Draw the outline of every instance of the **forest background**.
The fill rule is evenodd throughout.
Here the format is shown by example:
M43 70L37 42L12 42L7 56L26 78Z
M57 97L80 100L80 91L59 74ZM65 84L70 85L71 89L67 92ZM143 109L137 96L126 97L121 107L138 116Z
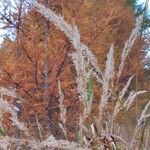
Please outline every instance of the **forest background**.
M65 21L73 26L76 25L79 30L81 38L81 42L85 43L86 45L97 58L97 67L94 71L92 70L93 64L85 67L87 72L88 79L84 80L84 74L80 74L83 70L77 70L76 65L75 53L76 48L68 35L64 34L62 29L57 28L57 22L54 24L33 6L33 1L27 0L3 0L1 4L0 23L5 34L0 36L4 37L0 49L0 83L2 99L7 99L7 101L14 110L19 121L24 122L30 134L36 139L45 140L51 133L57 140L62 139L79 143L83 148L85 143L91 148L98 148L102 144L104 149L112 147L109 137L113 138L116 147L121 149L125 145L128 149L137 147L141 148L144 147L148 149L150 143L146 141L150 138L149 130L149 112L144 119L144 124L136 136L134 135L133 130L140 119L140 115L146 107L150 99L150 57L148 54L150 42L150 19L148 9L148 0L142 6L135 0L75 0L39 0L39 3L43 4L46 8L50 8L55 14L63 16ZM16 125L12 127L12 119L9 119L13 113L4 113L1 117L1 130L2 137L8 136L20 139L25 136ZM142 14L143 18L140 26L139 33L132 40L132 33L136 32L136 21ZM128 47L126 51L132 49L127 55L125 64L123 61L122 52L124 45ZM97 81L92 75L97 76L97 68L101 68L105 75L100 74L101 78ZM123 144L114 138L116 136L109 135L111 129L111 134L121 137L128 144ZM119 105L119 112L114 120L110 114L116 109ZM107 108L101 105L105 96L107 103ZM124 110L125 105L129 98L130 100L127 111ZM83 88L76 80L77 76L80 81L84 81ZM93 130L93 125L98 132L92 139L91 134L96 134ZM124 69L120 69L120 62L123 62ZM130 144L131 139L138 139L137 141ZM105 91L107 84L109 80L109 88ZM109 77L109 73L114 74L113 78ZM92 147L96 138L96 147ZM84 110L91 111L85 115ZM70 27L74 35L75 29ZM99 144L96 137L101 139ZM87 99L85 103L80 99ZM119 78L117 73L121 70ZM84 58L86 63L89 58ZM113 49L116 49L112 57ZM84 87L86 97L80 95L84 95ZM12 146L16 146L12 141ZM131 99L135 99L134 103Z

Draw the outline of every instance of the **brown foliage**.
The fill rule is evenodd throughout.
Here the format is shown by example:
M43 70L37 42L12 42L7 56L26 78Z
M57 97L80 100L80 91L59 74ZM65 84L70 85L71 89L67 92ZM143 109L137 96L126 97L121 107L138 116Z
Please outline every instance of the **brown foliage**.
M53 24L49 23L49 35L46 40L45 35L46 24L44 18L34 10L30 10L28 15L24 17L24 21L21 28L25 32L20 32L20 36L18 37L17 41L13 42L9 40L5 40L1 54L1 71L2 71L0 83L2 85L6 85L15 87L24 100L22 103L22 112L20 117L21 121L25 121L32 131L36 131L34 136L39 137L36 122L36 116L38 116L41 125L43 129L43 138L48 131L58 138L64 138L64 135L59 126L60 118L59 112L60 112L59 106L58 81L60 78L61 85L65 98L64 103L67 110L67 121L66 125L67 131L67 138L71 140L77 140L77 133L79 113L82 109L79 101L77 97L75 78L76 74L68 54L73 51L73 48L62 32L57 29ZM101 68L104 69L106 56L111 44L113 43L117 51L115 55L117 61L116 68L118 67L120 53L135 23L135 19L132 10L124 5L123 0L105 0L89 0L85 1L81 0L76 1L72 0L57 0L48 4L51 9L64 16L67 21L78 26L80 30L82 40L90 47L97 57ZM126 78L131 71L138 74L142 74L142 64L139 58L143 59L143 55L141 51L142 40L139 38L130 57L127 64L124 73L124 78ZM99 103L97 87L94 87L94 99L92 116L96 116L97 112L97 104ZM45 50L45 43L47 39L48 43L48 51ZM47 74L45 74L45 63L48 62ZM16 52L19 48L19 57L16 59ZM45 85L49 86L45 90ZM45 80L45 76L49 77ZM122 79L123 83L126 80Z

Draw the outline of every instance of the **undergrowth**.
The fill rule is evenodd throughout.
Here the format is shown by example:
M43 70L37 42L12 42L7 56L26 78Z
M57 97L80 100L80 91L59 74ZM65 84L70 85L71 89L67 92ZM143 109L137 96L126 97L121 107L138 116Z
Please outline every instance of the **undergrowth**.
M137 96L148 92L144 90L142 91L128 91L131 82L135 75L131 75L125 85L122 89L118 89L119 85L119 80L122 74L126 59L128 56L132 48L139 33L143 17L141 15L137 20L135 26L129 38L126 42L122 51L121 56L121 61L117 72L115 68L115 63L114 56L115 50L113 44L110 47L110 49L107 55L105 70L101 70L99 66L96 58L92 52L87 45L80 41L80 33L77 26L72 25L67 23L62 16L56 14L52 11L44 6L35 1L33 5L34 5L37 11L42 14L45 18L53 23L60 30L64 33L71 43L75 49L75 51L69 54L74 65L76 72L76 78L78 97L83 106L82 112L80 113L79 124L79 129L77 134L78 138L78 142L71 142L65 139L57 140L53 135L49 135L46 139L38 139L32 136L28 130L28 128L24 123L19 121L17 113L18 111L15 107L8 102L5 96L21 99L15 91L15 90L3 87L0 88L1 97L0 102L1 114L7 112L11 114L12 126L15 126L24 136L24 138L18 139L14 137L10 137L7 135L7 131L1 123L0 136L0 148L5 150L12 149L13 146L17 149L55 149L55 148L68 150L73 149L86 149L84 150L92 149L97 150L106 149L115 150L132 149L130 150L139 149L148 149L150 146L149 140L150 142L150 129L147 125L148 120L150 116L150 101L146 104L141 113L136 121L136 125L129 138L127 137L125 125L124 126L118 123L117 119L119 115L123 112L127 114L132 107L136 100ZM99 92L103 91L99 99L99 113L93 122L88 126L85 125L86 120L91 114L94 93L93 91L94 81L95 79L100 86ZM61 120L60 127L66 136L66 109L63 104L64 96L60 80L58 80L58 87L60 110L60 116ZM38 118L36 123L38 128L39 134L41 134L41 130ZM3 122L3 115L1 115L1 122Z

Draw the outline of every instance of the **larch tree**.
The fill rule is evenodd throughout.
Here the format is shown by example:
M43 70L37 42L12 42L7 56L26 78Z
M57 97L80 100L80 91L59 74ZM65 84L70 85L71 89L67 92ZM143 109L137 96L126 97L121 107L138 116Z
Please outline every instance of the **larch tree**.
M66 138L70 140L78 140L77 137L79 125L79 115L83 107L80 103L76 88L76 73L70 57L70 53L76 51L62 31L59 31L54 24L48 21L39 13L34 9L29 10L27 14L23 16L21 22L20 20L22 9L21 4L19 8L19 13L17 13L19 21L17 24L17 28L16 32L17 34L15 41L7 39L5 40L1 49L1 58L0 69L2 73L1 77L0 84L14 87L24 100L22 102L22 111L20 119L26 122L30 129L33 135L42 139L46 136L45 133L51 133L57 138ZM72 0L57 0L53 1L43 0L39 1L48 8L50 8L57 14L61 14L67 22L78 26L81 34L81 39L93 52L97 56L99 65L104 71L105 65L105 61L107 58L107 54L112 43L115 49L116 70L118 70L118 65L120 62L121 49L123 48L125 42L129 37L130 33L134 27L135 22L135 18L132 8L124 4L124 0L113 0L109 1L99 0L85 0L87 1L79 0L76 1ZM122 76L118 82L120 83L118 89L122 87L126 82L130 72L131 72L139 76L143 76L143 64L142 62L144 55L141 49L143 43L143 39L139 37L127 62ZM95 96L92 105L91 117L87 118L87 124L93 121L97 115L99 100L98 98L101 93L97 90L98 85L92 87L90 83L96 81L91 79L89 82L89 91L93 90ZM64 112L66 122L61 118L60 95L61 91L65 98L62 104L65 108ZM40 132L36 125L37 119L41 126ZM65 127L67 133L62 132ZM17 60L16 57L16 52L17 54ZM60 89L61 86L62 91Z

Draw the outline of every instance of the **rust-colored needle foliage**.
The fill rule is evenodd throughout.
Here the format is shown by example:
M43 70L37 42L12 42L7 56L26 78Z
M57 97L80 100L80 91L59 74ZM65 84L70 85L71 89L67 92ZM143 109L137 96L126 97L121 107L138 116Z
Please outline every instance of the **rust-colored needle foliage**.
M1 49L0 56L1 57L0 62L0 85L10 86L16 88L18 94L22 96L21 113L19 116L20 120L25 122L34 136L42 138L46 137L46 134L51 133L57 138L66 138L70 140L78 140L77 135L79 120L79 115L82 110L82 105L80 105L76 88L76 73L69 54L74 51L74 48L69 41L63 32L57 29L55 25L50 22L47 22L43 16L34 9L32 9L24 16L19 35L16 41L12 41L8 39L5 40ZM120 62L120 57L121 51L133 28L135 23L135 18L132 9L124 4L124 0L62 0L50 1L43 0L39 1L55 12L62 15L67 22L78 26L81 34L81 40L89 46L89 47L97 57L99 66L104 70L107 54L112 43L113 43L116 50L115 55L116 71ZM136 42L132 52L130 53L123 72L123 75L120 80L119 88L125 84L128 78L130 72L131 72L140 77L143 75L143 65L141 61L144 56L141 50L143 39L139 37ZM67 136L65 136L61 127L59 124L61 121L59 103L59 93L58 80L60 80L61 88L65 98L63 102L66 108L66 124ZM94 84L94 100L91 115L87 120L87 124L93 121L98 112L99 97L101 93L97 90L98 84ZM37 117L41 127L41 136L37 125ZM8 126L10 120L4 119ZM14 130L9 133L12 134L18 131ZM19 52L16 58L16 52Z

